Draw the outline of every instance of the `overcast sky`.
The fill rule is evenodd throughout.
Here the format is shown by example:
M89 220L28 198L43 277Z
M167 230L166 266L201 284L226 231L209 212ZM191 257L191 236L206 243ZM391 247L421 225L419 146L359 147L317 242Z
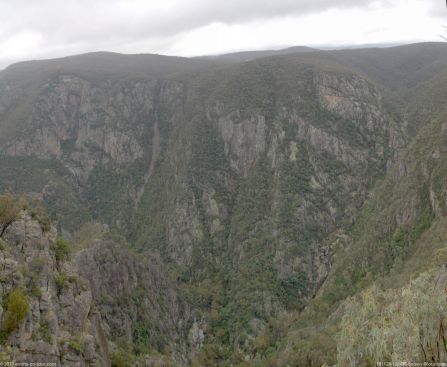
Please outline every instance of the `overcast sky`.
M63 56L80 53L103 50L127 53L156 53L185 56L223 53L232 51L288 47L295 45L322 46L340 46L385 43L406 43L422 41L441 41L439 34L446 34L447 30L441 26L447 24L447 12L445 0L385 0L381 1L353 0L98 0L0 0L0 70L15 61Z

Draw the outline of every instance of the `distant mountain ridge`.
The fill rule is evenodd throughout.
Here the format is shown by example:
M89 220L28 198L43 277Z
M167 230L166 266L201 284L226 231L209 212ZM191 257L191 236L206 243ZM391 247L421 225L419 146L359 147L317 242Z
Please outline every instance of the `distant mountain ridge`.
M196 57L194 58L201 59L224 60L238 62L251 61L255 59L272 56L286 55L289 54L308 52L312 52L318 50L313 48L304 46L295 46L287 48L275 50L263 50L245 51L235 52L217 55L211 56L206 56Z

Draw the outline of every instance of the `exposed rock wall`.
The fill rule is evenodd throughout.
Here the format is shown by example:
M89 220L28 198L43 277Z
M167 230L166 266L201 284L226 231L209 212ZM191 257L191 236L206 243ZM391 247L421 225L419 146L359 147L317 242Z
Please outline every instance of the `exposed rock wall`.
M60 366L89 366L97 365L106 366L110 365L108 345L100 315L95 309L92 295L87 280L78 275L76 267L70 262L56 260L53 249L57 234L53 227L47 232L43 232L41 225L26 212L22 212L21 218L9 227L2 242L1 261L2 276L1 281L1 295L4 302L8 293L16 289L24 289L29 307L28 313L16 330L9 334L0 349L10 361L23 362L53 362Z
M178 365L186 365L190 351L187 342L187 335L192 323L191 316L191 311L186 304L179 300L175 287L171 283L159 258L144 256L139 256L130 252L121 246L111 241L101 241L77 254L75 261L80 274L89 281L93 299L102 318L109 340L126 341L129 348L136 342L136 329L147 337L143 342L157 348L162 351L168 349L172 352L172 357Z

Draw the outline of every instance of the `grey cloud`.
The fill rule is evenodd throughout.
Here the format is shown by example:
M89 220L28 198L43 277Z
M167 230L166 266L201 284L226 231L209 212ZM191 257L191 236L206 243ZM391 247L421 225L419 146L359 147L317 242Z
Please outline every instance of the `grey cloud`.
M136 37L149 37L172 36L178 33L204 26L213 22L220 22L228 24L244 23L256 20L295 15L301 15L333 8L365 7L373 1L360 2L356 0L342 0L338 1L328 0L237 0L215 1L204 0L172 1L173 8L165 10L152 10L151 1L98 0L94 1L78 0L65 1L43 0L34 2L19 0L20 1L0 2L0 39L10 36L20 31L27 30L41 33L47 40L71 42L83 41L106 40L110 38L125 39Z
M447 10L446 1L444 0L429 0L430 4L431 2L430 9L430 14L441 19L444 19L444 22L447 23Z
M190 31L218 22L230 25L240 24L287 17L298 17L331 9L368 8L372 6L392 6L397 0L257 0L63 0L41 0L37 1L23 0L0 0L0 69L12 60L17 61L18 55L26 55L27 59L32 58L53 57L89 51L102 50L137 52L156 52L156 50L167 50ZM42 41L37 49L12 54L8 54L1 49L2 44L23 32L27 32L41 37ZM16 49L22 47L18 41Z

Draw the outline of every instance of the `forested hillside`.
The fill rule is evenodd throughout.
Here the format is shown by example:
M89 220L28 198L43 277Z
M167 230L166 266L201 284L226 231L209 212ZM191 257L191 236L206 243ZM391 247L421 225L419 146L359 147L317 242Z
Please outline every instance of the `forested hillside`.
M6 360L48 356L61 365L125 365L270 366L374 365L378 361L446 361L445 234L447 154L447 44L427 43L390 48L329 51L295 48L271 52L253 52L192 59L153 55L87 54L59 59L18 63L0 72L0 192L0 225L8 223L2 232L0 289L3 303L1 352ZM69 307L82 299L83 319L71 320ZM10 302L23 302L20 313L11 324ZM11 222L5 219L11 206L17 208Z

